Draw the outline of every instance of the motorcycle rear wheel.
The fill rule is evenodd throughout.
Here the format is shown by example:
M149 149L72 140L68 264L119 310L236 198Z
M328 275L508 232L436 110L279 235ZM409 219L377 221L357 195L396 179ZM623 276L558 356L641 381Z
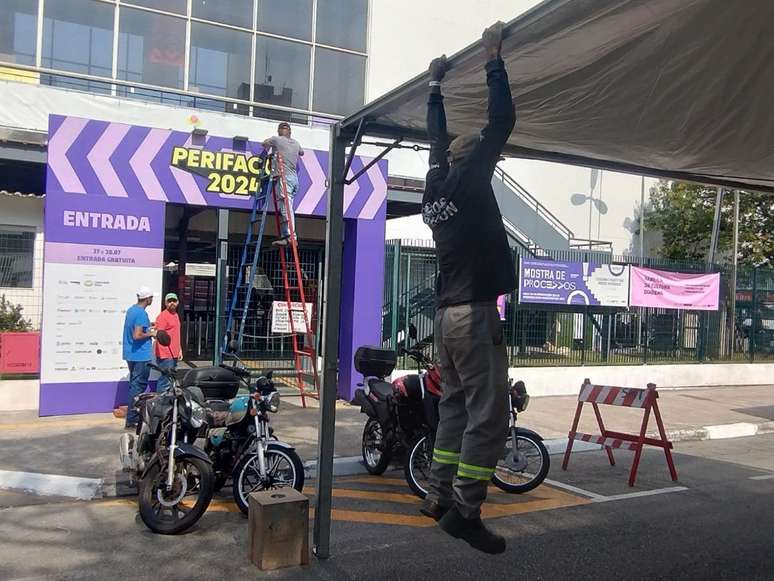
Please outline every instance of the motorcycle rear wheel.
M243 455L234 470L232 477L233 482L232 489L234 500L241 512L247 516L249 510L249 494L253 492L291 487L301 492L303 489L305 477L303 464L296 451L272 444L268 444L265 454L265 460L269 481L261 479L257 454L251 453Z
M162 472L158 462L151 466L139 485L139 493L138 502L141 519L148 528L155 533L172 535L184 532L196 523L208 508L214 492L214 477L211 465L202 459L190 456L175 460L176 483L171 492L165 492L166 475ZM179 501L170 506L163 505L161 498L177 494L184 481L186 488L186 493L180 497ZM190 506L193 494L196 494L196 498Z
M362 457L367 470L371 475L380 475L385 472L390 463L392 455L391 447L387 443L384 434L383 428L379 421L373 418L369 418L365 425L362 438Z

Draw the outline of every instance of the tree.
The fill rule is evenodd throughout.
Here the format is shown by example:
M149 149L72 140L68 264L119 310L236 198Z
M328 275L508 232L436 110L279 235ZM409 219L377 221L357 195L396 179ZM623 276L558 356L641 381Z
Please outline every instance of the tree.
M5 295L0 295L0 332L24 332L30 330L31 326L29 321L21 315L23 308L19 305L14 305L6 299Z
M650 191L650 207L646 210L645 223L646 230L662 232L663 240L659 254L666 258L704 261L707 256L711 238L717 189L715 187L676 181L662 181ZM739 239L738 257L741 261L758 265L765 264L774 264L774 197L768 194L740 191ZM727 189L721 203L720 230L716 257L732 257L733 246L734 194Z

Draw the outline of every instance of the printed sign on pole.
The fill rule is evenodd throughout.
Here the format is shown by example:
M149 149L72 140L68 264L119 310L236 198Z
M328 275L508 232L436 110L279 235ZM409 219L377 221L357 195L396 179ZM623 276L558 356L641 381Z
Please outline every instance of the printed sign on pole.
M519 303L624 307L628 305L629 283L629 265L624 265L522 259L520 263L519 276Z
M291 302L291 308L293 319L293 329L291 329L290 321L288 315L288 306L286 301L274 301L272 305L272 333L283 334L288 334L294 331L298 334L305 334L308 332L306 326L306 319L311 322L313 303L305 303L306 317L304 315L304 310L301 302Z
M720 282L720 273L681 273L636 267L632 267L631 278L630 305L635 306L674 309L706 310L711 311L718 310Z

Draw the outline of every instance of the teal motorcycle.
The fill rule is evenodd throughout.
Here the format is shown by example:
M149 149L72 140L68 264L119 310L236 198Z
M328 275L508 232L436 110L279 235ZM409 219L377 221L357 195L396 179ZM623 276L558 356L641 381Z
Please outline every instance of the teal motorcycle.
M235 352L223 353L232 363L213 367L191 369L183 382L197 385L205 395L208 412L205 450L212 463L215 479L215 490L220 489L231 478L234 501L244 514L248 514L248 496L254 492L289 487L302 491L305 477L303 464L294 447L277 439L270 424L270 414L279 412L280 394L273 383L271 371L254 379ZM246 388L247 393L237 395L240 385Z

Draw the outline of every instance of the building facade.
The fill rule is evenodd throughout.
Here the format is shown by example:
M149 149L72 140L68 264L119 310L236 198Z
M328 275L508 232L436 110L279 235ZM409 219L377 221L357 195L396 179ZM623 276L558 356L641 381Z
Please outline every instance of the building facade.
M233 285L235 260L246 234L250 198L233 192L212 192L206 178L171 167L167 158L173 145L208 151L239 151L238 141L247 157L258 152L264 139L276 133L277 121L288 121L306 151L299 168L300 190L295 200L303 267L315 287L321 276L329 123L363 104L366 95L371 6L369 0L231 0L220 2L197 0L9 0L0 15L0 173L0 292L12 305L19 305L30 330L42 330L41 388L28 382L4 382L3 409L39 409L44 414L105 411L122 402L125 375L109 352L107 335L98 340L59 336L75 322L58 321L71 296L58 286L65 280L114 280L124 309L134 301L132 287L141 270L158 293L174 290L182 295L187 354L194 360L205 361L217 351L215 293L216 236L223 209L228 209L228 265L221 275ZM371 264L382 265L388 164L375 165L348 189L348 239L343 252L354 272L370 273L369 288L379 288L372 306L353 298L345 308L359 308L359 317L343 316L350 326L343 333L343 356L351 359L344 342L378 342L381 322L381 274L358 262L374 251L380 256ZM135 262L108 271L84 264L85 252L101 250L111 252L120 247ZM287 340L272 338L264 327L265 344L253 344L256 359L287 365ZM152 232L129 232L117 227L131 216L149 218ZM114 304L103 318L118 339L120 313ZM263 267L276 289L279 275L276 263L267 253ZM351 365L342 367L342 397L350 393ZM349 297L369 295L354 287L346 291ZM270 221L266 240L277 236ZM352 168L357 172L366 162L358 158ZM207 135L197 144L193 134Z

